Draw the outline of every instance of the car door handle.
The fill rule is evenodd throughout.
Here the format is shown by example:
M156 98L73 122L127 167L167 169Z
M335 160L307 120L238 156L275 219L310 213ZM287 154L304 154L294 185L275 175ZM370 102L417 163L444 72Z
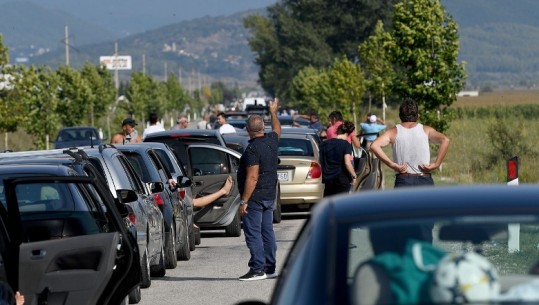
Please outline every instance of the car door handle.
M204 181L197 181L195 182L194 183L195 186L200 186L204 184Z
M40 259L45 257L46 255L46 251L42 249L38 250L32 250L32 253L31 258L34 259Z

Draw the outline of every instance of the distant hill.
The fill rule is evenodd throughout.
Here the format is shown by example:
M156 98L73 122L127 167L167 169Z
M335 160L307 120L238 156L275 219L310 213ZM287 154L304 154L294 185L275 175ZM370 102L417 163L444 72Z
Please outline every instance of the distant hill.
M118 54L132 56L133 70L144 71L157 77L163 79L166 73L173 73L177 76L183 76L183 85L187 86L191 75L193 87L199 80L199 73L208 81L220 80L226 83L250 86L256 85L258 68L253 64L254 58L250 49L247 44L247 32L242 23L243 18L256 11L248 11L224 17L204 17L163 27L117 40ZM115 41L101 43L81 47L79 52L74 52L70 54L72 66L81 66L86 62L99 63L99 56L114 55ZM63 50L59 50L33 58L33 63L55 66L62 64L65 57Z
M242 20L246 15L265 11L261 10L251 10L227 16L203 17L172 24L116 40L105 33L97 35L103 39L85 44L79 42L82 37L93 39L84 30L94 33L99 31L88 24L86 29L81 29L70 25L70 33L77 38L76 43L77 50L73 50L70 55L72 66L80 66L87 61L97 64L100 56L114 54L114 41L118 41L119 55L132 55L134 70L145 71L159 78L164 78L166 73L172 72L181 78L184 86L192 85L197 87L197 82L219 80L232 84L247 85L256 84L258 67L253 64L254 57L247 44L248 33L243 27ZM535 17L539 8L539 0L444 0L442 3L460 26L459 30L461 47L460 60L465 61L468 75L467 87L525 86L532 87L539 79L539 38L539 19ZM55 30L50 33L43 33L37 37L27 37L29 33L22 32L18 34L29 40L48 39L50 45L56 45L57 50L32 58L31 63L52 65L54 68L65 63L65 52L61 42L64 22L56 20ZM29 17L19 16L6 24L16 24L16 20L34 19L41 20L39 15L49 15L45 12L35 12ZM4 9L0 6L0 18L4 21L7 17L2 15ZM52 24L52 20L39 22L38 24ZM33 9L29 7L25 11L29 15ZM11 51L9 40L3 37ZM127 73L122 72L121 77L128 77ZM52 19L67 18L63 15Z
M69 44L75 47L115 39L115 35L99 26L82 20L78 18L60 11L54 10L49 10L30 2L22 1L18 1L0 4L0 32L3 37L4 43L8 46L12 59L19 57L29 57L49 50L64 49L65 27L68 24L68 38Z

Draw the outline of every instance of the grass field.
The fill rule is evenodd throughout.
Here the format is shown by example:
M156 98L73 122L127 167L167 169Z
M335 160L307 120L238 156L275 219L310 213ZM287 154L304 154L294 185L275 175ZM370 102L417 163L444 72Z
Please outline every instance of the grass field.
M535 110L539 111L539 90L527 91L502 91L488 92L476 97L459 97L452 107L456 109L461 108L465 116L452 121L449 129L444 133L450 138L450 146L444 162L439 171L435 173L434 177L436 185L461 184L473 184L506 183L507 175L507 169L506 160L513 156L519 156L519 183L539 183L539 150L536 145L539 141L539 116L535 116ZM394 173L384 165L384 188L392 188L394 181ZM386 124L391 127L398 123L398 109L388 109ZM387 148L386 153L391 154L391 149ZM437 153L432 150L432 158Z
M452 108L460 111L460 117L452 121L449 130L445 133L450 139L450 148L443 164L439 171L434 174L435 184L506 183L506 160L510 157L519 156L519 183L539 183L539 150L536 146L539 140L539 90L513 90L509 91L497 91L482 93L477 97L461 97L453 104ZM35 149L31 137L22 131L5 134L0 144L0 150L10 149L15 151ZM398 109L389 107L386 112L386 125L391 127L398 123ZM384 184L386 188L393 188L394 174L384 165ZM381 110L374 110L373 113L380 116ZM388 147L386 153L392 153Z

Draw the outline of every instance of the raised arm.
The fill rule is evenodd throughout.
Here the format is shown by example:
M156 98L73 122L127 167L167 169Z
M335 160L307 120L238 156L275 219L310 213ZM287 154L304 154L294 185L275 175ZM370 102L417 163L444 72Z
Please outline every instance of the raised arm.
M280 122L278 118L277 112L279 107L279 102L278 98L274 98L273 102L270 102L269 106L269 110L271 117L272 129L278 136L280 139L281 131L281 127Z

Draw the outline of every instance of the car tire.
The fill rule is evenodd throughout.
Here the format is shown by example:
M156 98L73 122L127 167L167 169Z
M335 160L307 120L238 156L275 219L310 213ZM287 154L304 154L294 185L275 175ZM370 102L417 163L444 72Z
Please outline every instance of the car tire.
M181 221L180 242L180 246L178 252L176 253L177 259L183 261L189 261L191 256L188 228L186 219Z
M173 269L177 267L176 250L176 236L175 232L174 227L172 224L171 226L169 235L165 233L166 238L165 241L165 268L168 269Z
M227 226L225 228L225 236L228 237L237 237L241 236L241 219L239 213L236 211L233 221Z
M129 293L128 298L128 303L131 304L138 304L141 300L141 294L140 285L138 285Z
M190 251L194 251L196 248L196 229L192 223L189 227L189 247Z
M148 249L146 248L144 253L143 254L141 268L141 279L140 288L146 288L150 287L151 283L150 264L148 256Z
M199 227L194 227L195 233L195 243L196 245L200 245L201 243L201 232Z
M161 277L165 276L166 273L164 248L165 247L161 246L161 250L159 256L158 264L153 266L151 266L150 272L152 276L157 277Z
M280 189L278 189L276 195L275 205L276 205L274 210L273 211L273 223L280 223L282 219L282 209L280 197Z

